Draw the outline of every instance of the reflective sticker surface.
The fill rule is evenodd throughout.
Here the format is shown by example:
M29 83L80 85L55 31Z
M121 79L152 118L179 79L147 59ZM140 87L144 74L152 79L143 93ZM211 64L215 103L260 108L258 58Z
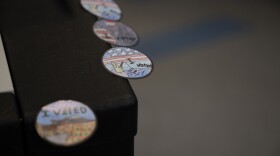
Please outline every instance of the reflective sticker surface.
M81 3L82 7L91 13L99 17L109 20L117 20L121 19L121 11L118 5L112 0L81 0Z
M136 33L131 28L127 26L122 23L118 22L105 20L100 20L102 21L98 21L94 24L93 29L96 35L101 39L111 44L119 46L133 46L137 44L138 42L138 38Z
M108 71L115 75L125 78L135 79L142 78L147 76L152 72L153 66L152 62L151 61L147 56L140 52L136 50L128 48L122 47L115 47L117 48L112 48L105 52L105 53L102 60L105 67Z
M97 124L96 117L92 110L87 106L78 101L66 100L60 100L47 105L42 108L38 114L35 127L40 137L48 142L56 145L67 146L71 146L76 145L88 139L95 131Z

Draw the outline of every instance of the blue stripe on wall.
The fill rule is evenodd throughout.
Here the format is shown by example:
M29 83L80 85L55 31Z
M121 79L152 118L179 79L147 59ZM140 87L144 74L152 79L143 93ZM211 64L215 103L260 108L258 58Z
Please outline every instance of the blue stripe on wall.
M153 58L159 58L166 55L171 54L175 54L175 52L183 48L186 48L210 41L223 37L225 37L231 34L240 32L245 29L245 24L236 21L231 19L218 19L210 21L202 22L191 26L187 24L185 27L161 34L156 36L152 36L148 38L141 39L140 44L134 48L145 53L149 56Z

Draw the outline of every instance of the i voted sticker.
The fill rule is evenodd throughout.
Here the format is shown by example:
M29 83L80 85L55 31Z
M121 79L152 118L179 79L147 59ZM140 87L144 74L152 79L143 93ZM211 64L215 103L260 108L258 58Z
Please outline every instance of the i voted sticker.
M81 4L84 9L97 16L104 19L111 20L116 20L114 21L121 19L121 11L118 5L112 0L81 0Z
M128 46L133 46L137 44L138 42L138 37L134 30L124 24L120 22L110 21L106 20L102 20L96 22L93 27L93 30L98 37L103 40L109 43L114 45L127 47Z
M147 76L151 73L153 69L153 65L152 62L147 56L140 52L136 50L124 47L115 47L117 48L112 48L104 53L102 61L106 69L111 73L118 76L125 78L132 79L136 79L143 78Z
M43 107L38 114L35 127L40 137L46 141L53 144L63 146L71 146L76 145L83 142L92 136L96 129L97 123L96 116L90 108L84 104L80 102L71 100L61 100L49 104Z

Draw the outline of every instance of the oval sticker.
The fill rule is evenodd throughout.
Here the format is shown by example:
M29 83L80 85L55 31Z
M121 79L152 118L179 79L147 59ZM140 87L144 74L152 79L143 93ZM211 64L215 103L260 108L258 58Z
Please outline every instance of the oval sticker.
M40 112L38 114L35 127L40 137L48 142L56 145L67 146L71 146L76 145L88 139L95 132L97 124L96 116L90 108L81 102L69 100L61 100L49 104L41 108Z
M120 20L121 18L121 11L118 5L112 0L81 0L81 4L84 9L97 16L104 19L111 20Z
M147 56L140 52L136 50L128 48L122 47L115 47L117 48L112 48L105 52L105 53L102 60L103 64L108 71L113 74L124 78L135 79L143 78L147 76L151 73L153 69L153 65L152 62Z
M128 46L133 46L137 44L138 42L138 37L134 30L124 24L120 22L111 21L105 20L100 20L102 21L98 21L94 24L93 29L96 35L101 39L109 43L114 45L127 47Z

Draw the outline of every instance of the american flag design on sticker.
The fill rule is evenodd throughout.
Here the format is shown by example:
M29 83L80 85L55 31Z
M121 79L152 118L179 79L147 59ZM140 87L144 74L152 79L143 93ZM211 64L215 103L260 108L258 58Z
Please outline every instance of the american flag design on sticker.
M115 26L116 24L116 22L110 21L106 21L108 20L104 21L104 23L108 26Z
M94 30L95 34L100 38L111 44L116 44L117 41L116 40L114 37L114 36L111 35L110 32L103 28L97 28L95 29Z
M80 102L71 100L59 100L42 107L40 111L37 116L36 121L35 127L37 132L41 138L50 143L62 146L73 146L83 142L90 138L94 133L96 129L97 125L97 120L95 115L93 111L86 105Z
M103 57L102 61L106 69L113 74L124 78L135 79L143 78L147 76L152 72L153 66L152 62L147 56L140 52L139 51L128 48L122 47L116 47L118 48L113 48L106 51Z
M101 39L105 41L118 46L127 47L136 45L138 42L138 37L134 30L120 22L105 20L101 20L99 21L98 21L94 24L93 29L96 35Z
M84 9L97 16L106 19L111 20L115 20L115 21L120 19L121 17L121 11L118 5L112 0L81 0L81 4Z

